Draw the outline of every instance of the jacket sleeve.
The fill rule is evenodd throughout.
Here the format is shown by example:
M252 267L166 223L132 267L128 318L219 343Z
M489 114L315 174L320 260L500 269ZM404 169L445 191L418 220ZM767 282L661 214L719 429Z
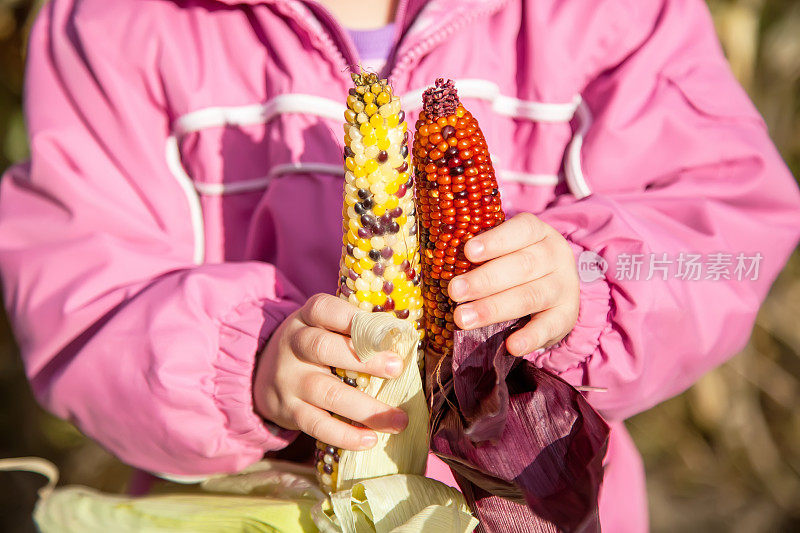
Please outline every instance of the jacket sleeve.
M103 25L91 15L95 5L87 2L78 7L57 0L44 7L32 31L29 48L25 100L32 154L30 163L14 167L3 177L0 195L0 263L6 305L35 395L50 411L75 423L82 431L129 464L158 473L196 475L239 469L261 458L265 451L285 446L294 434L265 424L253 410L251 384L255 357L274 328L301 303L301 296L272 265L258 262L193 265L193 232L186 196L167 168L164 155L169 128L169 115L154 64L161 51L153 38L137 50L126 49L130 32L151 32L144 18L102 17Z
M590 195L562 195L539 216L567 237L577 259L591 260L593 251L609 264L604 277L595 281L583 273L578 323L564 341L550 351L533 357L536 364L558 373L572 383L607 388L606 392L587 393L592 404L611 419L624 419L683 391L707 371L731 357L747 343L760 303L796 244L800 230L800 201L796 184L770 140L763 121L728 69L704 2L697 0L664 0L660 2L638 2L631 15L632 29L626 39L635 41L622 60L605 68L589 82L582 96L595 120L586 132L579 165ZM690 254L700 255L700 280L689 266ZM736 270L740 253L747 269L755 264L759 271ZM581 190L581 177L572 176L573 192ZM641 261L639 276L631 266ZM659 267L669 268L666 277Z

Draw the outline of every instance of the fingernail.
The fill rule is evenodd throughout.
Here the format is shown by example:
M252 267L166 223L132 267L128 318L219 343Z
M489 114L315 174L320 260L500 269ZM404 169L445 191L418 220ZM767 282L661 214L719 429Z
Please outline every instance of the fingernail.
M390 376L395 377L399 376L402 370L403 364L401 359L397 357L391 357L386 360L385 367L385 372Z
M377 434L372 433L362 436L361 441L361 446L365 448L370 448L374 446L377 442Z
M401 412L393 415L392 420L392 427L396 429L397 433L405 429L408 423L408 417L405 412Z
M450 282L448 286L448 290L450 295L453 299L458 300L462 299L466 295L467 287L467 283L463 279L457 278L453 278Z
M544 348L540 348L532 352L534 356L538 356L543 354L547 350Z
M464 327L469 327L477 321L477 314L472 307L468 306L460 306L460 321Z
M469 255L474 258L478 258L482 254L484 250L484 246L480 241L472 239L468 241L465 245L466 248L468 248Z

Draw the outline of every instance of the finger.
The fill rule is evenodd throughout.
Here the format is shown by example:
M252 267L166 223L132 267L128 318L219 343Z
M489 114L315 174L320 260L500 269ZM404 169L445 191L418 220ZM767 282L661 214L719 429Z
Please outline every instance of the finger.
M399 356L390 352L384 352L373 357L365 363L359 361L354 351L351 338L316 327L301 327L290 338L290 348L297 357L309 363L355 371L386 378L393 378L399 376L403 368L403 363Z
M311 326L324 328L338 333L349 334L352 320L358 309L346 300L332 295L320 293L310 297L306 303L300 310L299 315L302 321Z
M371 430L364 428L357 428L343 421L336 419L327 412L305 402L298 401L294 411L295 422L300 430L316 439L335 447L355 451L369 449L377 443L377 435Z
M454 321L459 328L467 330L518 318L544 310L554 305L557 301L558 292L554 276L550 274L538 279L481 299L458 306L454 313Z
M475 263L483 262L507 254L543 240L550 230L550 226L543 222L533 214L525 212L519 214L497 226L468 240L464 247L466 258Z
M558 306L535 314L526 325L510 335L506 341L507 350L513 355L518 356L526 355L538 349L550 346L561 340L569 331L567 313Z
M319 373L308 377L306 381L306 386L302 388L299 395L300 399L327 411L332 412L376 430L395 434L401 432L408 425L408 416L403 410L389 406L381 402L361 391L344 383L339 379L330 374Z
M553 263L549 249L540 242L489 261L469 272L453 278L448 285L448 293L453 301L460 302L474 300L485 297L542 277L553 271Z

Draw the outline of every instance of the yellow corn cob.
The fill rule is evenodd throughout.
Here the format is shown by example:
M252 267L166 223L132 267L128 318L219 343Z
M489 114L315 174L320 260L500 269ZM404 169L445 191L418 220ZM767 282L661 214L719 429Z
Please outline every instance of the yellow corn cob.
M422 303L413 185L409 158L407 125L398 97L393 95L389 84L372 73L352 74L355 86L348 93L344 129L344 151L345 175L343 215L343 242L338 295L365 311L392 312L397 318L411 320L421 331ZM337 490L337 474L340 451L332 446L317 442L316 465L321 487L328 492ZM363 390L369 385L370 375L334 368L335 373L347 384Z

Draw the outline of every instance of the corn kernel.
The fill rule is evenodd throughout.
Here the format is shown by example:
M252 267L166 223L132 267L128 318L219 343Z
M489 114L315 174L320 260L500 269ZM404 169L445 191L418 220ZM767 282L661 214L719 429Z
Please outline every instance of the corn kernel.
M370 118L369 122L372 127L376 129L380 127L383 127L383 120L380 116L379 114L376 114L371 117Z
M365 105L364 112L369 116L371 116L378 112L378 108L374 103L370 103Z

